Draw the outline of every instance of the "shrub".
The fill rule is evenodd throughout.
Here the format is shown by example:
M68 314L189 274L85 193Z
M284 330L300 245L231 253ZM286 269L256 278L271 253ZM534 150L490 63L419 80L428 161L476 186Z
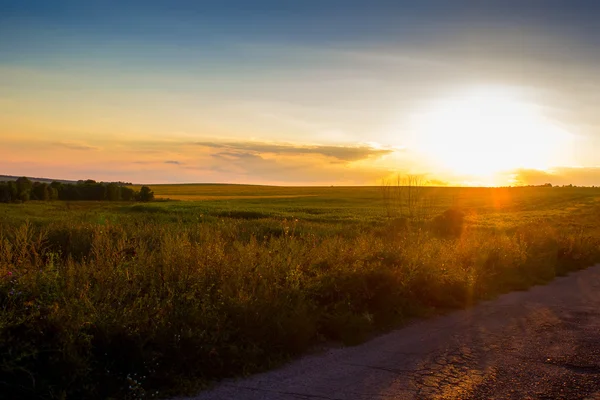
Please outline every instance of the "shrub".
M432 224L433 231L437 234L444 237L459 237L463 231L465 215L461 210L455 209L449 209L444 212L433 219Z

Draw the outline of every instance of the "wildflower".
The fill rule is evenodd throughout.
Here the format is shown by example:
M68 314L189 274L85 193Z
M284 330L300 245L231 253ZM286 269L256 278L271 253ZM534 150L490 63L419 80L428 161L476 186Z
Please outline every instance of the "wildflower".
M12 276L14 274L10 271L8 271L8 276Z

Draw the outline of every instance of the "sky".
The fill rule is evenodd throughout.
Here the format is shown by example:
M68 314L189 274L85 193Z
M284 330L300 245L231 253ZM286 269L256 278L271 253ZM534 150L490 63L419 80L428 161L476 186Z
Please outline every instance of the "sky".
M213 182L292 185L375 185L396 174L418 174L434 185L490 185L555 184L600 185L600 14L600 2L539 0L365 1L344 0L96 1L0 1L0 174L145 183Z

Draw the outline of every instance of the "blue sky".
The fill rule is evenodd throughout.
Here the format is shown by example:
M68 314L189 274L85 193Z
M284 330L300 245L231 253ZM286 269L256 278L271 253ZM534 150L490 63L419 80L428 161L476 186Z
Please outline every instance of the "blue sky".
M73 178L85 177L142 181L225 181L286 184L371 184L393 172L423 173L451 184L526 182L529 176L539 178L540 167L548 179L572 179L565 171L585 169L594 177L600 120L597 115L600 44L600 4L592 1L307 1L0 1L0 134L7 142L0 172ZM561 154L548 153L535 158L540 166L519 158L495 171L497 177L477 176L474 164L458 171L450 156L428 152L420 127L411 125L417 115L430 113L436 103L451 104L481 87L491 87L485 101L499 101L489 96L500 88L513 96L501 102L536 104L552 137L558 126L571 137ZM476 142L456 131L465 127L455 122L434 137ZM351 160L331 156L331 146L337 146L341 155L356 147L365 157ZM544 127L537 127L535 141L543 137ZM490 149L472 148L473 153L487 154ZM47 155L61 151L60 162Z

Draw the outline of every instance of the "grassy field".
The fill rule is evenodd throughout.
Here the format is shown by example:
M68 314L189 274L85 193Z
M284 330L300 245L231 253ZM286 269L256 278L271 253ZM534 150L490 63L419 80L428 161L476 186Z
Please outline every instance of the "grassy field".
M0 205L0 393L8 398L148 398L191 392L214 380L268 369L323 343L353 344L411 319L469 305L507 291L526 288L600 260L600 188L421 188L418 201L410 206L406 190L390 204L379 187L274 187L235 185L157 185L151 187L160 200L149 204L98 202L36 202Z

